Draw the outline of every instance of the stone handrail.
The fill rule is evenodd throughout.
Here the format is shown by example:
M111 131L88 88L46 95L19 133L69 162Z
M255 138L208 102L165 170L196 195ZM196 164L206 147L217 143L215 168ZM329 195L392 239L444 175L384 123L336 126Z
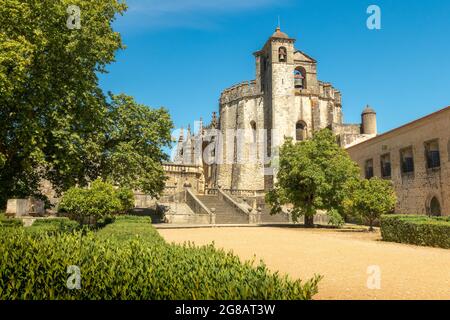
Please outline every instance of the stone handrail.
M217 188L205 188L205 194L208 195L217 195L218 193L218 192Z
M187 205L191 208L194 213L199 214L205 214L212 215L213 213L197 198L190 188L185 188L185 201Z
M177 186L165 186L164 191L163 189L163 194L166 195L171 195L177 192Z
M251 196L249 197L256 196L260 196L265 194L265 191L263 190L254 190L236 189L222 189L226 192L233 196Z
M226 202L234 208L238 212L243 214L248 215L251 213L251 209L250 207L246 208L244 205L240 204L237 202L229 195L223 190L219 188L218 191L219 196Z
M164 166L163 167L166 172L181 173L199 174L200 172L200 167L197 165L193 165L170 163L166 163L162 165Z

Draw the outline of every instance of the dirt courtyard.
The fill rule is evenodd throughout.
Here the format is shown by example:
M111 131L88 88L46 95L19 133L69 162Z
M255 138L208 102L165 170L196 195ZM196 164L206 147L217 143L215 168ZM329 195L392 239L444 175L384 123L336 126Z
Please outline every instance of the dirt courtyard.
M257 260L262 259L271 270L290 275L292 278L309 279L316 273L325 276L319 284L319 293L314 299L441 299L450 300L450 250L381 242L379 233L372 234L350 230L335 230L265 227L253 228L210 228L188 229L159 229L160 234L169 242L181 243L191 241L199 245L215 243L216 247L232 251L246 261L256 256ZM381 273L381 289L368 289L367 282L371 275L367 273L369 266L379 266Z

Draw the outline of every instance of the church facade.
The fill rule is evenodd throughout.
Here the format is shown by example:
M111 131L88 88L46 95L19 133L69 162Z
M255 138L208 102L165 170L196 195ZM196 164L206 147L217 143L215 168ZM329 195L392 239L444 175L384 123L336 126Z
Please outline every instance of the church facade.
M206 188L220 187L228 190L266 191L272 188L276 174L274 170L278 149L288 137L298 141L310 138L315 132L324 128L330 128L336 135L339 143L345 147L375 137L377 133L376 112L367 106L363 111L361 124L344 124L343 119L341 92L331 84L319 80L317 75L318 65L316 60L295 47L295 40L277 28L260 50L254 53L256 76L254 80L242 82L224 90L219 98L219 114L214 113L211 124L204 126L201 120L195 133L188 128L186 135L181 132L174 160L175 164L196 165L202 168Z

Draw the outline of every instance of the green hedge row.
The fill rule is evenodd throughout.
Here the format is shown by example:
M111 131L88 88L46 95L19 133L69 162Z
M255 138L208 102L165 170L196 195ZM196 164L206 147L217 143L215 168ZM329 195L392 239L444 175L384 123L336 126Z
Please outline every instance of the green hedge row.
M450 217L433 217L406 215L385 215L381 217L381 232L383 240L395 242L412 244L416 245L437 247L449 249L450 247Z
M44 232L52 234L52 233L65 232L71 232L80 229L80 224L73 220L64 217L62 218L39 219L34 222L31 227L26 229L27 231L36 232Z
M0 216L0 228L7 227L19 227L23 226L23 224L22 220L19 219L6 217L4 213L1 213Z
M238 257L230 253L215 249L212 245L197 247L191 244L179 245L166 243L150 223L150 219L142 218L118 217L116 221L96 233L90 232L56 233L51 235L45 232L35 233L26 232L23 228L5 228L0 235L0 250L5 254L0 255L0 300L9 299L138 299L152 300L165 299L172 300L193 299L311 299L317 292L320 276L304 283L299 280L295 281L271 272L262 264L256 266L251 262L242 263ZM81 289L70 290L65 286L68 278L67 268L72 265L79 266L81 273Z

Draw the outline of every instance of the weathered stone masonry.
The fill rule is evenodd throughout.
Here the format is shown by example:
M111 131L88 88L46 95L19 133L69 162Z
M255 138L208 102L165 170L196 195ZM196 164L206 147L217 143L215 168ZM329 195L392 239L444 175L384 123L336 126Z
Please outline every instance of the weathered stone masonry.
M347 150L350 155L360 166L362 176L368 178L372 175L392 180L395 188L398 199L396 213L409 214L450 215L450 106L444 109L364 142L348 148Z
M319 81L317 77L317 61L294 47L295 40L277 28L275 32L267 41L261 50L254 53L256 68L256 79L240 83L223 91L219 101L219 119L215 125L208 126L219 130L222 136L222 140L216 151L217 163L204 171L208 173L205 179L207 186L218 186L227 189L262 191L270 189L273 185L273 180L267 159L275 155L287 137L299 140L310 138L316 131L327 127L333 130L343 145L363 141L376 135L376 119L368 119L369 124L363 127L371 130L369 135L360 124L343 124L341 93L329 83ZM181 151L185 156L176 156L176 162L186 164L186 154L191 154L194 141L204 134L204 129L196 135L189 134L180 138ZM257 154L256 161L247 161L252 154ZM244 139L237 139L240 130ZM196 159L194 163L201 165L201 159ZM263 134L267 139L260 136L261 129L265 130ZM252 136L257 132L257 140Z

